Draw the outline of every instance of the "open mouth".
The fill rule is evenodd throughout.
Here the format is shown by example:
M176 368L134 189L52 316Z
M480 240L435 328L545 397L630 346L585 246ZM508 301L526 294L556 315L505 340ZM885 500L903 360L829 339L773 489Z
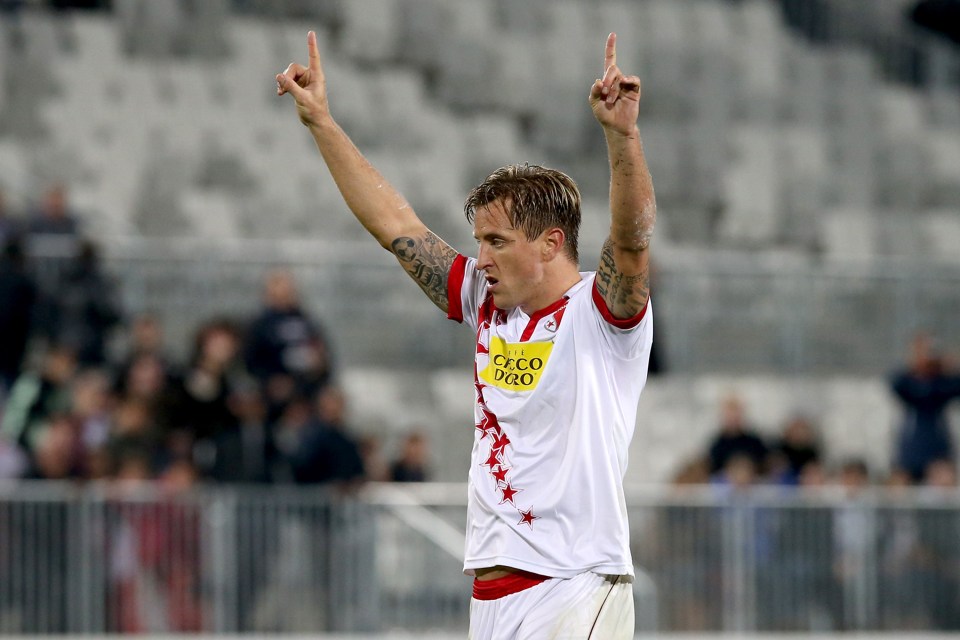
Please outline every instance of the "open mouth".
M485 276L488 291L492 291L496 286L499 282L499 280L493 277L489 276Z

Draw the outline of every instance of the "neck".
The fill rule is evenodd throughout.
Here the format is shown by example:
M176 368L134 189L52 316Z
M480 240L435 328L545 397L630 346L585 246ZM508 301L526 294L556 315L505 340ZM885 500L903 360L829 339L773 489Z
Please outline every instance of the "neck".
M529 316L549 306L561 298L567 291L582 279L576 264L568 263L565 266L546 276L542 282L537 296L525 304L521 306L521 310Z

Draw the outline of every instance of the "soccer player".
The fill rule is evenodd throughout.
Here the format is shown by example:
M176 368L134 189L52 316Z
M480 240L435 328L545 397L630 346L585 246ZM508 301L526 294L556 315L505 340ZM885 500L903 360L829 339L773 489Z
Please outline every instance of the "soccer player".
M610 33L605 46L603 76L590 87L589 104L605 135L610 165L610 230L595 272L580 273L577 246L581 200L575 183L561 172L536 166L514 165L498 169L468 195L465 211L479 245L477 258L461 255L430 231L406 202L368 162L332 118L315 33L308 34L309 65L292 64L276 77L278 95L292 94L301 122L307 126L345 201L360 223L392 254L438 308L475 331L475 435L469 479L468 516L464 571L475 577L469 636L473 639L601 638L608 640L633 637L632 563L622 482L640 394L645 383L652 338L652 312L649 300L649 246L655 222L655 198L638 131L640 80L622 73L616 63L616 35Z

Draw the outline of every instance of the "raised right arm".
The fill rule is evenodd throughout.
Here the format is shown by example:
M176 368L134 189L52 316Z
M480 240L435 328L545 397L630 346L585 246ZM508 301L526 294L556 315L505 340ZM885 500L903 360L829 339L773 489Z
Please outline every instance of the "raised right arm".
M347 205L358 220L384 248L392 252L409 275L414 279L435 305L446 313L448 309L447 285L450 270L457 252L426 227L405 199L365 158L330 114L323 72L315 32L308 33L309 63L307 67L294 63L276 77L278 96L288 93L293 96L301 122L308 128L324 161Z

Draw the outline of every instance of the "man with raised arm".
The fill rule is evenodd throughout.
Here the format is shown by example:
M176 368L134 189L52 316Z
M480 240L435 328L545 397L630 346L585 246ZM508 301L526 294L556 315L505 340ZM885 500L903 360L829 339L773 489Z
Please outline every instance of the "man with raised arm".
M309 66L293 64L276 77L278 94L290 93L345 201L358 220L399 263L446 316L475 330L475 435L469 479L468 516L464 571L475 577L469 636L474 640L557 638L633 638L632 564L623 482L640 393L645 383L652 338L652 310L649 300L648 251L655 220L655 198L637 127L640 92L639 77L623 75L616 63L616 35L610 33L605 47L603 76L590 88L589 103L606 137L610 167L610 229L596 272L580 273L577 246L581 200L575 182L559 171L523 164L500 168L469 193L464 208L480 247L476 259L461 255L430 231L406 202L367 161L331 117L315 33L308 34Z

